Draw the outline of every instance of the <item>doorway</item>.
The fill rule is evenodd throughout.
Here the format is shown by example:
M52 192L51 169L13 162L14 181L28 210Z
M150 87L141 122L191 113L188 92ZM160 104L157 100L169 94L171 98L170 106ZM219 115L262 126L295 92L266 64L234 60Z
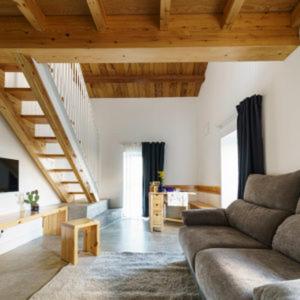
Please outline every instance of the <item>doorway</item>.
M141 144L130 144L125 146L123 154L123 216L127 218L142 218L142 175L143 177L142 167L143 163L142 158L142 149Z
M233 201L237 199L238 187L238 153L237 134L236 130L221 138L221 181L222 185L221 187L222 193L222 197L221 199L222 203L222 207L225 208L229 206Z

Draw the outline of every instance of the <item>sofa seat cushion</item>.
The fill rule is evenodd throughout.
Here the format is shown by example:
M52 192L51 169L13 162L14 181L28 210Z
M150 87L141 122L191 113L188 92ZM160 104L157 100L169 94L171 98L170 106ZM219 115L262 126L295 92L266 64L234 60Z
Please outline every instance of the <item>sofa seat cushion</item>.
M244 200L261 206L288 211L294 214L300 195L300 170L292 173L280 175L264 175L254 174L249 176L246 183L244 195Z
M179 233L179 241L187 259L192 269L194 270L194 259L196 255L200 250L212 248L266 248L263 244L231 227L223 226L185 226L180 228Z
M244 300L253 299L253 289L266 284L275 283L286 280L291 280L300 278L300 264L292 260L276 251L269 249L208 249L199 252L196 256L195 261L195 272L198 283L201 290L207 299L214 300L230 300L235 299Z
M273 248L278 251L286 255L300 263L300 213L295 215L291 216L284 221L279 227L274 237L273 242Z
M294 280L282 281L278 283L268 284L254 289L254 300L265 300L276 299L295 300L299 300L300 296L300 279L296 280Z
M226 210L227 217L230 225L235 228L263 243L269 246L271 246L273 238L278 227L290 214L289 212L281 210L268 208L249 203L243 200L235 200Z

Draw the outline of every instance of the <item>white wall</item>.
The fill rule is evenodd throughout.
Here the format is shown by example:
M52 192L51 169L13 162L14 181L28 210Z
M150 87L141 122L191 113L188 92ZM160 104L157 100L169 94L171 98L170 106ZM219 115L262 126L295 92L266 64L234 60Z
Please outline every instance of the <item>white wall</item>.
M198 108L199 112L199 184L216 185L221 185L220 158L220 139L223 131L218 126L231 117L235 112L235 106L245 98L254 94L262 94L264 98L264 130L266 161L266 168L268 173L282 173L300 169L300 63L300 47L284 62L218 63L209 63L205 82L200 91ZM232 123L227 125L232 128Z
M165 182L168 184L197 184L197 177L198 175L197 164L198 155L197 100L193 99L168 99L126 99L112 100L104 99L94 100L94 110L100 134L101 169L100 192L102 198L110 198L113 207L120 207L122 204L122 143L150 141L162 141L166 142L165 164L166 178Z
M0 214L5 214L11 212L17 212L20 210L19 199L19 195L35 189L38 189L40 193L40 204L41 206L59 203L59 201L57 197L29 156L24 148L1 115L0 116L0 157L15 159L19 160L19 193L0 193ZM42 224L41 219L4 230L4 232L0 238L0 254L10 250L42 235Z

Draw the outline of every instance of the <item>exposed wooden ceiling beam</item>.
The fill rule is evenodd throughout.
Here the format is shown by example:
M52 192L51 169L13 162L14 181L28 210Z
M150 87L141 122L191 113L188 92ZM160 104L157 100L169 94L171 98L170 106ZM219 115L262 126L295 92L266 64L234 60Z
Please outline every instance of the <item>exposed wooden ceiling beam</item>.
M160 30L168 30L169 24L169 20L171 4L171 0L160 0Z
M131 83L164 82L201 82L204 80L204 76L200 75L190 75L176 74L156 75L152 74L136 75L123 75L125 76L117 75L110 75L106 76L102 75L96 75L90 74L88 75L84 75L85 82L90 84L107 83Z
M87 0L87 3L89 8L96 27L98 31L104 31L106 27L106 16L104 6L102 0Z
M230 27L230 25L232 25L235 20L240 12L240 11L245 0L227 0L227 3L224 9L223 15L223 19L222 26L224 28Z
M292 13L292 26L295 27L300 26L300 1L297 6L295 8Z
M21 17L16 17L13 21L8 17L0 17L0 63L15 63L13 53L22 53L31 56L40 62L64 62L113 63L174 62L232 61L275 60L283 60L300 45L298 29L291 27L290 13L270 13L266 14L241 14L230 30L220 28L219 19L217 15L204 14L200 17L193 15L170 16L170 25L168 31L160 31L152 17L146 16L110 16L108 20L108 28L103 33L95 30L89 16L65 17L47 17L47 29L44 33L36 31Z
M17 5L19 9L24 16L28 21L36 30L40 31L44 31L46 27L46 18L45 16L39 7L36 2L36 0L13 0Z

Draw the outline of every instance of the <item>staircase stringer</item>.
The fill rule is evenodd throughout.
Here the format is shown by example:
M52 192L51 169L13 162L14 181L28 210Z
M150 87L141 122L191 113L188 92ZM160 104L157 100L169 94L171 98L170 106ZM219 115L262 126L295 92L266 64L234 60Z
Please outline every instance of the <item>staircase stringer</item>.
M79 169L76 160L77 158L68 137L62 124L58 116L54 106L51 100L39 74L33 61L30 57L25 56L21 54L16 54L15 59L28 82L36 99L45 115L54 133L56 138L64 153L77 179L79 184L81 187L86 198L90 202L94 202L95 198L91 192L90 193L90 188L85 179L83 175L83 171Z
M15 109L12 100L19 101L9 94L2 88L0 88L0 111L2 115L7 122L10 126L33 160L39 169L53 189L58 195L62 202L72 202L73 197L65 191L65 189L63 185L53 180L51 176L40 160L38 154L42 149L40 144L35 141L31 134L32 133L24 123L20 117L19 113Z

